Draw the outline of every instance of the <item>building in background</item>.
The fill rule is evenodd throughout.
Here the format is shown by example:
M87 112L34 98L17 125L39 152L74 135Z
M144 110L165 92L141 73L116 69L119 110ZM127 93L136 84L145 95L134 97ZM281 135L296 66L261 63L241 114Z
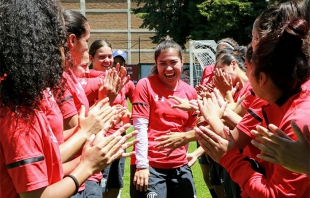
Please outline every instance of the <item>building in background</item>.
M137 7L136 3L129 0L60 0L62 7L66 9L70 9L79 11L86 16L91 28L91 34L89 42L89 46L94 40L104 39L111 43L113 49L121 49L127 53L127 61L128 67L134 66L138 66L138 69L133 69L127 68L130 70L139 72L131 76L135 78L142 78L148 75L149 70L154 63L154 49L157 44L153 44L150 38L155 35L154 31L139 28L143 21L134 15L130 10ZM185 63L189 63L188 53L185 53ZM137 79L132 79L136 81Z

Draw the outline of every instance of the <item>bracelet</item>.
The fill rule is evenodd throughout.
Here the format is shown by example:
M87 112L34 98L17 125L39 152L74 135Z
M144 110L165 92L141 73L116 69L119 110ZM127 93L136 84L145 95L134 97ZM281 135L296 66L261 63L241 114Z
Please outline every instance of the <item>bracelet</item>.
M76 187L75 191L73 195L77 194L78 192L79 186L80 186L78 181L75 176L68 174L70 175L66 175L62 178L70 177L74 182Z

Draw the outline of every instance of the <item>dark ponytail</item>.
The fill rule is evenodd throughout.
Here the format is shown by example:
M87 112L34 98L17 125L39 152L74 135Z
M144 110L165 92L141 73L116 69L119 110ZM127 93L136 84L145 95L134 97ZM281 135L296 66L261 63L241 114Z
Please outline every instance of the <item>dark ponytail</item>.
M276 32L266 36L260 40L253 55L253 61L255 69L255 74L258 78L259 73L263 72L272 79L273 83L284 93L290 92L293 88L300 87L309 77L310 72L309 63L309 58L308 43L306 40L309 29L307 22L303 19L295 19L286 24Z

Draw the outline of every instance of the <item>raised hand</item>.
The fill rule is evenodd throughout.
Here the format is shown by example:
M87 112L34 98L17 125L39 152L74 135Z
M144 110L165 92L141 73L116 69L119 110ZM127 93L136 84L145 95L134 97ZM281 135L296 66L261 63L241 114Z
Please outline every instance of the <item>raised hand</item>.
M211 98L203 98L202 100L198 100L197 99L199 108L201 115L206 119L204 120L209 121L209 117L216 116L219 118L221 118L223 114L226 107L225 103L222 107L220 107L216 97L214 93L211 93Z
M136 153L134 152L125 153L124 150L136 144L139 140L135 139L128 142L129 139L135 136L139 132L135 131L127 135L122 136L130 126L130 124L126 124L115 132L115 133L107 137L105 137L103 132L98 133L95 137L93 134L89 140L88 138L88 143L86 143L83 149L82 157L81 159L92 165L95 172L102 170L110 164L116 159L122 157L128 157Z
M175 105L171 105L172 108L176 108L186 111L194 111L197 109L192 108L189 101L186 99L182 99L176 96L172 96L170 95L167 97L175 100L180 104Z
M214 82L217 89L219 90L223 97L227 98L230 102L231 102L233 86L232 79L230 75L226 73L221 71L221 69L216 68L215 71Z
M309 137L309 130L307 125L303 126L303 131L298 127L294 121L291 121L292 128L298 139L296 141L287 136L287 134L281 130L276 126L271 124L268 126L271 131L261 126L257 126L257 130L252 130L251 133L256 137L258 141L254 140L251 141L252 144L261 150L261 154L258 154L257 157L269 162L281 165L287 169L299 173L306 173L310 178L310 165L309 161L310 141L305 137Z
M224 153L228 151L233 148L234 148L235 144L235 142L228 128L229 127L224 127L223 133L224 132L226 138L223 138L211 130L205 127L201 126L199 128L195 127L194 129L196 133L196 136L200 145L205 151L214 161L219 162Z
M116 115L117 111L109 105L109 100L110 99L106 98L104 99L96 102L89 110L87 117L85 117L85 108L86 107L82 106L79 114L79 127L84 134L85 132L85 134L87 138L91 136L91 134L96 134L101 131L103 130L104 132L108 131L111 126L111 122L117 114Z
M120 79L121 79L120 83L121 82L118 86L117 90L118 89L119 90L118 93L130 80L130 75L127 75L127 71L125 67L124 66L120 66L119 62L118 64L117 62L115 69L118 73L117 73Z

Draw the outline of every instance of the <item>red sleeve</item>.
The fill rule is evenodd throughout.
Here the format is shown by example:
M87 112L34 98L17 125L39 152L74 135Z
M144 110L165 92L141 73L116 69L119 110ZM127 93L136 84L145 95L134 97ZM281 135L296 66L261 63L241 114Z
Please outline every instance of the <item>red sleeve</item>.
M13 187L16 193L32 191L52 184L58 181L62 178L62 167L58 145L55 137L49 127L47 121L44 117L43 112L31 113L29 110L29 119L19 119L11 113L11 117L8 116L4 119L0 119L1 124L5 124L0 129L1 130L5 131L5 133L0 133L1 137L0 158L0 165L1 185L0 190L5 189L10 193ZM2 196L5 197L15 197L13 193L9 196Z
M149 93L148 92L148 82L147 84L148 79L147 78L143 78L138 82L135 90L132 104L132 117L135 118L144 118L149 119L150 106L148 98Z
M79 113L78 112L75 105L73 97L69 90L66 90L62 99L61 99L59 107L60 107L61 112L63 116L63 119L66 119L75 115Z
M133 82L130 80L127 84L127 89L126 98L130 98L129 99L132 103L134 96L135 86Z
M299 174L289 171L281 166L266 162L263 167L268 176L265 176L259 172L252 169L259 165L258 163L251 164L250 160L245 156L239 152L240 151L236 148L222 155L220 163L228 172L233 180L238 183L241 188L243 197L269 198L290 197L309 197L309 181L308 177L304 174Z
M255 99L256 98L255 93L251 90L249 90L246 94L246 96L242 102L241 101L241 106L246 109L248 109L252 103Z
M254 98L256 99L251 103L251 105L249 109L248 108L246 113L243 117L242 120L238 123L236 127L244 133L250 137L254 138L250 132L252 130L256 130L256 125L261 124L263 124L264 120L263 118L262 107L267 104L267 102L258 98Z
M87 73L88 78L91 78L103 76L104 77L105 76L105 72L99 71L92 69L91 70L90 68L89 73Z
M204 68L202 78L200 82L201 85L204 85L212 81L212 78L214 74L214 66L216 65L212 64L214 65L209 65Z
M99 88L98 84L99 84L101 78L103 78L102 76L100 77L87 78L79 79L81 84L82 84L84 90L88 100L89 104L89 106L92 106L98 98L98 94Z

